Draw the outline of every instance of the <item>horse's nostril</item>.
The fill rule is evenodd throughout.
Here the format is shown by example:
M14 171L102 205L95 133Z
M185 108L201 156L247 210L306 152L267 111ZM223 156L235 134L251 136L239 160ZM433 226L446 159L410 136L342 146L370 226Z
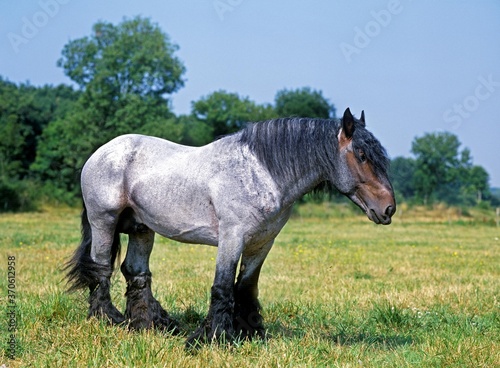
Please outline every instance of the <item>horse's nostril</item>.
M390 217L394 214L395 210L396 209L392 206L390 205L386 208L385 212L385 216L386 215Z

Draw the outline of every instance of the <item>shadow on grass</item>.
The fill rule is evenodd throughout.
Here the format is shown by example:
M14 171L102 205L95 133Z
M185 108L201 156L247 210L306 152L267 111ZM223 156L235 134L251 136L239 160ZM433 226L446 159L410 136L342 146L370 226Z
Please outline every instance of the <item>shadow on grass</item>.
M398 335L374 335L362 333L356 334L350 334L343 333L339 334L326 336L331 340L332 340L337 344L341 346L350 346L358 344L364 344L372 346L378 348L387 349L391 349L396 348L402 346L406 346L411 345L414 341L411 337Z
M341 346L366 345L379 349L392 349L413 344L415 341L412 337L408 336L395 334L396 335L376 334L361 332L354 332L328 333L323 330L321 334L321 338ZM288 338L301 339L310 333L314 333L314 327L310 327L310 329L305 329L301 327L294 328L279 322L275 322L268 326L267 332L269 337L274 339L279 338Z

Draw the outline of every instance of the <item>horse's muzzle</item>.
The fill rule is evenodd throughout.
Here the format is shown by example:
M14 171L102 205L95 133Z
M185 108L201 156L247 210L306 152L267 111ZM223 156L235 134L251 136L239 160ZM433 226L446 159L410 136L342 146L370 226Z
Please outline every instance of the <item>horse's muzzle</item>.
M369 211L367 211L367 215L369 218L371 220L377 224L389 225L392 221L392 217L395 212L397 206L393 205L388 205L383 213L379 212L374 209L369 209Z

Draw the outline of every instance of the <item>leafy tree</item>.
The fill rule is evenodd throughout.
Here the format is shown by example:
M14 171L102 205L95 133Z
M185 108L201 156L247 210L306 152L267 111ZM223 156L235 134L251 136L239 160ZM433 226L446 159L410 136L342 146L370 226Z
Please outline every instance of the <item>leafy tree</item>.
M182 76L185 71L183 64L174 54L179 48L170 42L169 38L158 26L146 18L137 17L130 20L125 20L117 26L106 22L99 22L94 25L92 36L71 41L63 47L62 56L58 63L69 77L90 94L107 99L109 103L130 93L144 97L162 98L176 91L183 86Z
M414 159L410 158L400 157L396 157L391 161L390 172L390 179L393 185L395 191L401 195L405 199L412 198L415 194L414 179L414 175L416 164Z
M22 84L18 86L13 83L3 80L0 76L0 135L2 139L0 143L0 179L5 180L23 179L29 176L29 168L35 159L38 141L38 137L49 122L65 115L67 111L71 109L78 97L77 93L70 87L61 85L56 87L51 86L35 87L28 84Z
M180 137L177 131L168 134L165 126L172 127L168 122L174 116L170 108L169 96L181 88L184 83L182 76L185 71L183 64L175 55L178 47L170 42L169 38L158 26L146 18L137 17L130 20L125 20L117 26L102 21L94 25L92 36L69 42L62 51L62 57L58 62L68 76L84 90L80 103L86 114L85 119L72 119L87 126L89 132L94 131L94 136L89 137L94 148L102 144L117 135L133 132L163 131L162 136L175 140Z
M415 186L416 191L426 204L431 196L440 188L451 182L456 174L456 170L458 166L458 156L460 143L455 135L447 132L440 132L436 133L428 133L421 137L415 138L412 144L411 152L416 156L416 168L414 176Z
M182 136L179 143L191 146L201 146L209 143L213 140L213 136L211 127L205 123L199 120L192 114L188 115L181 115L176 118L178 124L182 129Z
M489 190L489 175L483 167L475 165L470 168L468 175L467 181L464 186L465 190L469 193L473 193L475 195L476 203L479 204L482 202L483 198L488 198L492 196Z
M311 90L308 86L300 89L292 90L283 89L276 94L275 101L275 109L278 115L282 117L299 117L322 118L335 118L335 107L325 98L323 96L321 91Z
M86 129L87 116L81 106L77 106L73 112L66 119L58 119L52 122L46 127L41 136L36 161L32 164L31 169L37 176L42 181L52 186L68 191L73 191L76 187L78 180L77 168L82 166L89 153L93 148L90 140L86 139L89 135L88 129Z
M2 138L0 141L0 177L4 180L12 177L16 178L23 175L23 161L22 156L25 138L30 134L30 126L23 123L18 111L18 105L20 100L19 96L19 92L16 86L12 83L0 80L0 135Z
M276 115L271 107L266 105L260 106L250 100L246 97L241 97L235 93L231 93L221 90L204 97L192 104L192 114L199 120L205 123L212 131L213 136L216 138L220 136L232 133L241 129L248 122L270 119Z
M23 101L21 105L25 110L23 114L31 127L31 134L25 140L26 149L24 151L24 166L28 171L30 166L35 160L39 137L47 125L52 121L64 118L66 114L73 110L80 93L74 91L72 87L64 85L60 85L55 87L48 85L40 87L35 87L27 85L21 85L20 90Z
M470 204L481 202L483 195L489 196L488 174L484 168L473 165L471 153L468 148L460 149L460 143L457 136L448 132L440 132L438 133L428 133L421 137L416 137L412 144L412 152L416 157L413 178L414 188L417 195L427 204L429 200L438 199L451 204Z
M38 191L35 183L33 173L28 169L35 159L38 146L38 139L44 128L53 120L64 115L73 105L79 95L70 87L61 85L56 87L51 86L35 87L28 83L17 85L7 81L0 77L0 134L1 138L0 143L0 211L13 211L21 209L32 209L34 205L35 195Z

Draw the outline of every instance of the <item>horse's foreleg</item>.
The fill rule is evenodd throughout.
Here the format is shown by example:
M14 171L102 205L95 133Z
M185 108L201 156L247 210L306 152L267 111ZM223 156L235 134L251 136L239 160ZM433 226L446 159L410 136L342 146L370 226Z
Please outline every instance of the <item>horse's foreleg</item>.
M143 225L137 225L133 232L129 233L129 241L126 257L121 267L121 270L127 282L126 298L127 297L125 316L130 322L131 329L141 329L154 327L172 332L179 332L175 322L162 307L158 301L153 297L151 289L151 273L149 267L149 258L153 247L154 239L154 232Z
M263 323L263 319L260 313L260 305L258 299L258 282L261 269L265 259L273 245L273 240L257 250L251 248L243 253L238 278L235 287L235 303L234 324L237 334L244 338L251 338L255 336L265 338L265 331Z
M216 264L216 269L214 281L211 291L211 299L209 311L205 320L202 324L188 339L186 343L187 348L197 347L199 344L214 341L224 342L225 341L231 341L235 336L235 332L233 324L234 314L234 286L237 264L241 254L242 242L229 242L223 241L219 243Z

